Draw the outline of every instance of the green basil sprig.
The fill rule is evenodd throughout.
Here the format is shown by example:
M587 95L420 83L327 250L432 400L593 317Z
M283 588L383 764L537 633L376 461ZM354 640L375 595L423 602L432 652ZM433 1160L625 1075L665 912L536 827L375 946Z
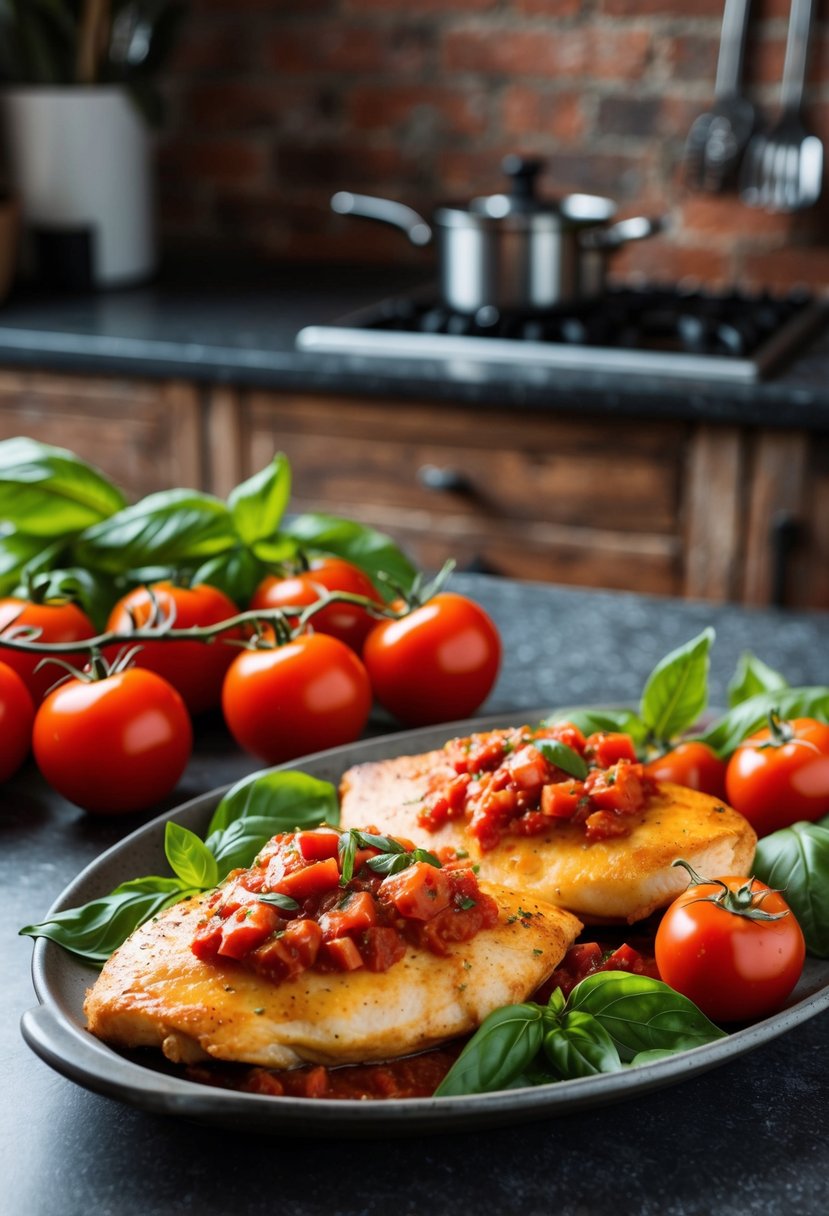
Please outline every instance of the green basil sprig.
M379 850L379 855L369 858L366 863L370 869L385 876L396 874L418 862L423 862L437 868L442 868L441 863L435 855L421 848L415 848L409 851L398 841L393 838L352 828L342 833L338 846L341 876L339 885L346 886L353 876L357 849L362 848L373 848Z
M577 984L565 1002L560 989L553 993L546 1008L532 1002L505 1007L488 1016L466 1046L436 1091L436 1096L482 1093L512 1087L522 1078L529 1084L541 1084L619 1070L723 1038L726 1034L708 1020L694 1004L660 981L626 972L610 971L593 974Z
M742 740L767 724L769 712L775 710L781 718L810 717L829 722L829 686L806 686L777 689L756 694L737 705L695 737L706 743L721 756L728 757Z
M745 650L739 658L736 670L728 685L728 708L733 708L754 696L766 692L773 692L788 687L788 683L780 673L770 667L751 652Z
M534 742L535 748L551 763L576 779L583 780L587 778L589 771L588 765L582 756L573 749L559 740L547 739L540 739Z
M233 868L250 866L263 846L274 835L300 827L317 827L323 822L338 823L339 811L335 787L299 772L266 772L245 778L230 789L214 812L205 842L188 829L169 820L165 827L164 852L174 876L145 876L120 884L113 892L81 906L60 912L41 923L22 928L19 934L50 939L91 964L101 966L139 925L169 906L218 885Z
M816 823L800 822L762 838L758 843L753 867L756 877L771 887L782 891L803 932L808 952L820 958L829 958L829 816Z

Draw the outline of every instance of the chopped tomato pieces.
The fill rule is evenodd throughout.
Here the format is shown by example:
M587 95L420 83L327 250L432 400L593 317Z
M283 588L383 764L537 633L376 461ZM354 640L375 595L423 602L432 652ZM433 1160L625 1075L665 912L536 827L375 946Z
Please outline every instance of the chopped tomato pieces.
M336 858L338 853L340 834L335 830L322 828L308 831L298 831L294 838L294 845L301 858L306 862Z
M632 762L637 762L637 757L632 738L628 735L620 732L596 732L587 738L584 753L602 768L608 768L623 759Z
M219 956L236 959L242 958L262 943L276 929L279 919L278 911L271 905L259 902L240 907L223 921L221 940L217 953Z
M371 972L383 972L400 960L406 954L406 944L396 929L390 926L372 926L359 935L358 945L365 967Z
M382 901L392 904L401 915L408 919L428 921L450 904L452 888L447 875L442 870L424 862L418 862L397 874L385 878L380 887L379 896Z
M368 891L346 893L341 901L333 908L320 916L319 923L324 941L330 941L349 933L358 932L376 924L377 916L374 899Z
M275 888L278 892L299 900L324 892L337 885L339 881L339 867L335 857L315 862L282 877Z
M634 813L643 807L645 800L645 783L643 765L621 760L605 771L596 770L590 774L585 783L585 789L591 800L598 808L628 814Z
M575 781L565 781L543 786L541 797L541 811L543 815L555 818L570 818L576 813L580 803L585 797L585 788L583 782Z
M327 956L337 969L345 971L360 969L364 964L357 946L351 937L341 937L325 943L324 948Z
M313 921L304 918L299 920L289 921L284 928L266 940L251 953L250 960L255 970L276 979L291 979L314 965L322 942L322 931L320 925Z
M550 766L542 754L533 745L528 745L508 758L506 762L506 767L513 782L521 789L533 789L541 786L550 778Z

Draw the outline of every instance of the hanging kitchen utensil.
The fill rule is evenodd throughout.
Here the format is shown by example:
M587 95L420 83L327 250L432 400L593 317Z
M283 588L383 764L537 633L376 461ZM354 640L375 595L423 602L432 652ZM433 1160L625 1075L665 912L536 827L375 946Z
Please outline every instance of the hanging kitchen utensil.
M430 223L410 207L397 202L341 191L331 198L331 207L337 213L384 221L401 229L415 245L424 246L434 239L438 249L440 291L446 306L467 315L493 306L501 312L531 313L544 311L558 304L602 292L607 260L613 250L630 241L642 239L660 230L661 220L642 217L610 225L617 206L610 198L575 193L558 201L546 201L536 195L536 180L542 168L542 162L509 155L501 164L511 183L509 192L477 197L465 202L438 206Z
M822 140L806 130L801 117L813 13L813 0L792 0L781 88L781 111L777 120L769 131L755 135L750 144L741 175L741 197L748 205L776 212L792 212L812 206L821 195L824 157Z
M741 93L744 50L750 17L750 0L725 0L719 53L714 90L714 100L711 110L699 116L694 122L687 137L684 164L686 182L695 189L713 192L721 192L736 187L740 162L755 127L757 118L755 108Z

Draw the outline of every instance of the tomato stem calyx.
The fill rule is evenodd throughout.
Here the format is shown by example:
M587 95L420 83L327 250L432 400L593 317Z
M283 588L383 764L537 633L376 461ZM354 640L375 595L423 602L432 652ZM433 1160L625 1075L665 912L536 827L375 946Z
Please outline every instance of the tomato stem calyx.
M719 879L700 877L688 862L681 858L675 860L671 865L682 867L688 872L690 880L689 885L694 887L707 885L721 888L718 892L702 896L690 902L709 902L723 908L725 912L755 921L775 921L789 915L788 911L769 913L762 909L762 902L768 895L782 893L768 888L754 888L755 878L751 877L735 890Z

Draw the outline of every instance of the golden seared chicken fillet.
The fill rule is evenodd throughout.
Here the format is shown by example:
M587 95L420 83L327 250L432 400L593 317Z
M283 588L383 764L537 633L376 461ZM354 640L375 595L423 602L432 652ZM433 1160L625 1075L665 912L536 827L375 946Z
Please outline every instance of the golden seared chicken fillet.
M356 766L345 773L341 783L341 821L345 827L371 817L384 831L409 835L430 849L455 848L477 865L481 878L569 909L587 923L634 922L669 904L687 885L687 873L671 864L682 857L703 875L748 875L753 859L757 836L746 820L720 800L678 785L653 782L645 773L627 736L602 734L587 738L567 723L551 727L510 729L452 740L442 750Z
M437 858L371 830L347 832L321 829L276 836L249 870L235 872L219 890L175 905L138 929L109 960L84 1003L90 1031L108 1043L124 1048L159 1047L169 1059L181 1063L213 1058L283 1069L306 1063L333 1065L387 1060L420 1051L475 1029L492 1009L525 999L551 974L579 932L580 922L566 911L477 880L471 868L437 863Z

